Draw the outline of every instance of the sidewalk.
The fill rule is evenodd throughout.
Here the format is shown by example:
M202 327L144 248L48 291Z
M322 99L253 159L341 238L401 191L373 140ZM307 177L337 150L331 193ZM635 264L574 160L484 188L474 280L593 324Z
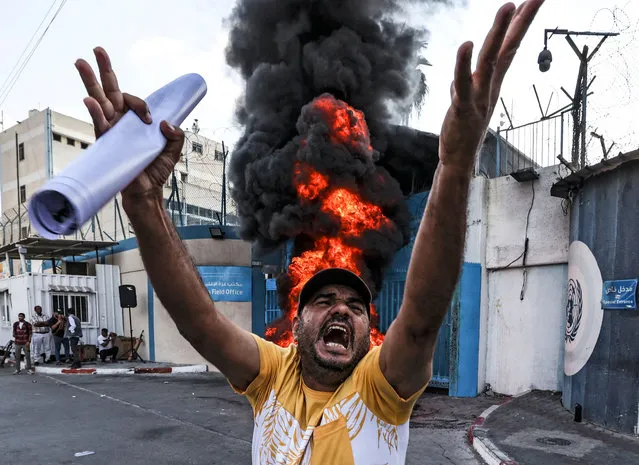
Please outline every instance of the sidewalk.
M57 366L53 364L42 364L35 367L35 373L45 375L107 375L111 376L116 375L153 374L159 375L204 373L208 371L208 366L204 364L182 365L178 365L166 363L148 362L144 363L137 361L121 361L117 363L84 362L81 368L72 368L68 365ZM14 363L6 363L4 367L13 371L16 368ZM22 361L22 370L26 374L26 366Z
M586 423L577 423L573 421L573 415L561 406L561 394L535 391L517 398L508 399L500 405L496 405L486 410L471 428L470 437L475 449L488 465L606 465L614 463L627 464L639 464L639 438L614 433Z

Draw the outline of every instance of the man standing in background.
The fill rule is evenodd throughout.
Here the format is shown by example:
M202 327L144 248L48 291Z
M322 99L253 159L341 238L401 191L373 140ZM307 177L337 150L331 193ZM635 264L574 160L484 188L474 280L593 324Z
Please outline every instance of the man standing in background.
M51 333L48 321L49 317L44 314L41 306L34 306L34 314L31 319L33 330L32 343L31 352L35 363L37 366L41 356L44 356L44 363L48 363L51 356Z
M66 318L62 310L58 310L48 321L49 326L51 327L54 343L54 348L56 361L56 365L62 365L61 356L61 346L64 346L65 352L65 361L71 360L71 355L68 338L66 338Z
M29 322L25 321L25 313L18 313L18 321L13 324L13 333L15 352L16 370L14 374L19 374L21 371L21 367L20 360L22 352L24 351L27 372L33 374L31 362L30 347L32 335L32 326Z
M73 362L70 368L80 368L81 366L79 349L78 346L80 338L83 336L80 319L76 315L74 309L67 309L67 322L65 336L69 339L72 353L73 355Z

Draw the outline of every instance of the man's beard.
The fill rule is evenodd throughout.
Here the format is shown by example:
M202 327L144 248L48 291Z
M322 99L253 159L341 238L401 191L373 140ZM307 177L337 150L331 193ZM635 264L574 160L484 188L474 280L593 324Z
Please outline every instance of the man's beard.
M318 369L312 371L329 372L336 374L343 372L347 377L368 352L370 343L367 336L365 343L356 339L352 340L353 348L353 355L349 362L341 362L323 359L317 352L315 345L321 332L319 329L316 335L309 334L305 329L303 321L300 317L299 322L297 344L302 362L305 360L312 360L314 365ZM332 320L323 326L325 326L337 320ZM310 370L313 368L306 365L306 369Z

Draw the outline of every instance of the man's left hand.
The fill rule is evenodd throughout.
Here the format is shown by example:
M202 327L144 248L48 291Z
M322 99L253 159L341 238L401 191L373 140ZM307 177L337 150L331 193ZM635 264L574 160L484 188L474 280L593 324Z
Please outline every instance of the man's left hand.
M439 153L441 164L469 176L475 161L475 156L480 148L498 99L504 78L528 29L544 0L527 0L517 8L511 3L504 5L498 12L493 25L483 45L478 58L477 69L472 73L471 66L473 47L472 42L466 42L459 48L454 81L451 87L451 95L452 103L446 115L441 132Z

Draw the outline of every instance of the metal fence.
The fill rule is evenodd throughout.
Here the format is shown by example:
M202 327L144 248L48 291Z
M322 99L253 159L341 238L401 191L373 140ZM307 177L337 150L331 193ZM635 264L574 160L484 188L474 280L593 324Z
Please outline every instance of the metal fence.
M379 330L385 333L397 316L403 299L406 277L406 273L388 273L385 277L384 283L375 303L379 318ZM450 372L451 335L452 317L452 313L449 309L443 322L437 342L433 362L433 375L429 385L432 387L447 387L449 383ZM456 306L458 298L452 303Z
M178 226L222 224L238 225L238 220L236 207L229 195L228 180L226 174L228 163L229 151L226 145L201 136L197 131L185 131L185 140L184 151L181 159L165 187L166 207L174 223Z
M573 157L572 148L573 121L570 113L566 111L549 118L515 127L497 130L495 153L496 159L497 176L506 175L528 168L540 168L560 164L560 157L571 163Z

